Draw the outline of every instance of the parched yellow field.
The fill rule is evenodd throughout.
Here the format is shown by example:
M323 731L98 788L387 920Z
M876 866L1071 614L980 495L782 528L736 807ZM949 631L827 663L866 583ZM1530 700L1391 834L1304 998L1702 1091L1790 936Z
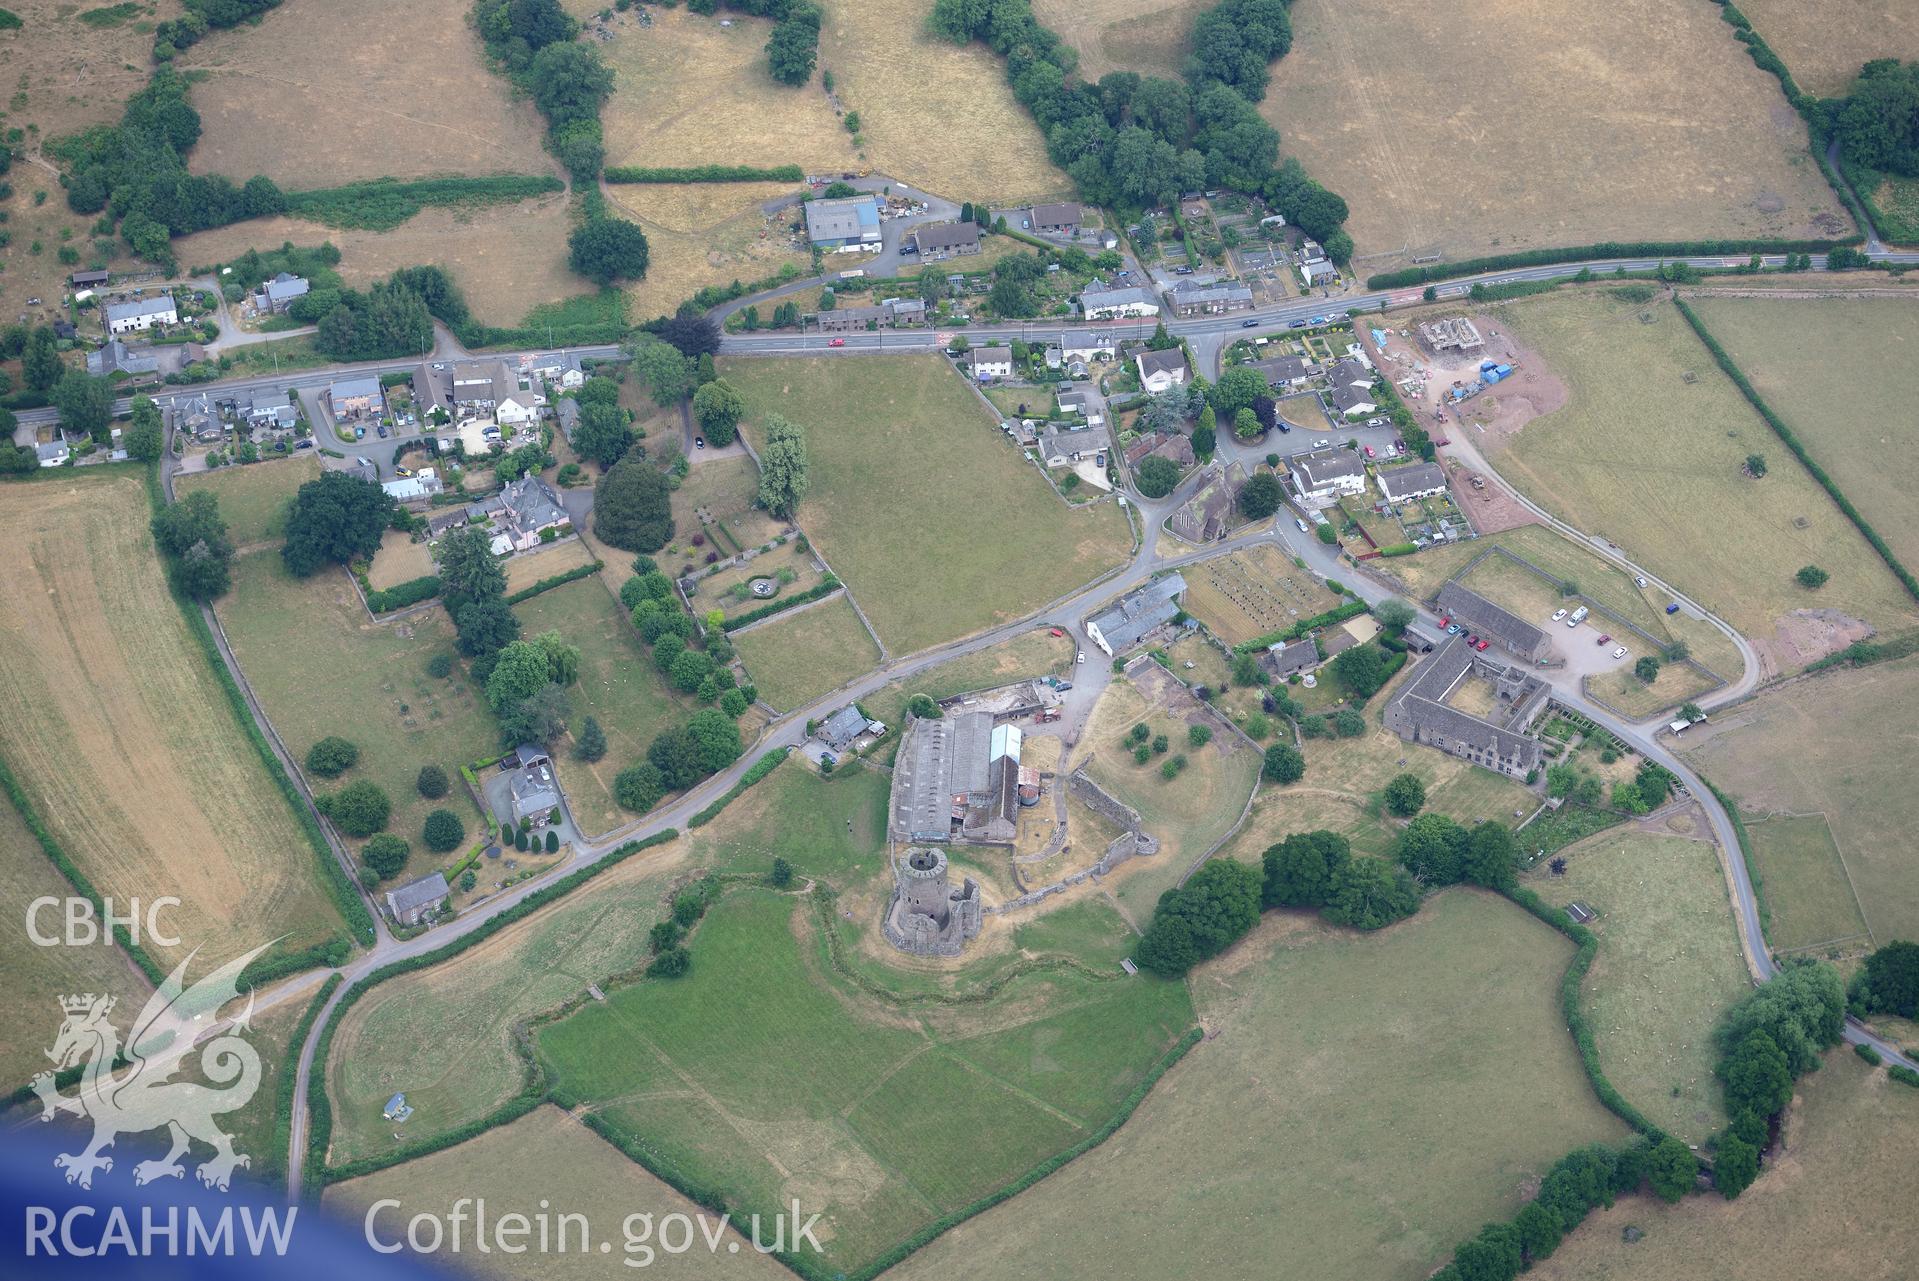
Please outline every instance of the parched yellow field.
M1878 58L1919 59L1919 10L1903 0L1747 0L1738 6L1787 66L1803 90L1824 97L1844 96L1865 62Z
M9 657L0 667L0 750L51 832L100 891L120 903L172 894L182 902L168 917L182 943L177 949L147 944L165 964L200 946L205 957L222 959L284 935L289 946L311 943L341 927L340 915L319 883L316 855L242 730L170 595L148 529L149 509L141 478L121 470L101 476L15 484L0 505L0 641Z
M879 663L879 651L845 595L803 608L791 616L742 633L733 640L762 699L782 711L793 711L857 676L873 669Z
M183 70L205 73L192 92L205 129L189 160L194 172L224 174L238 181L262 172L289 189L323 188L372 178L555 172L556 166L542 147L542 122L529 101L518 98L503 76L489 68L478 35L470 28L468 0L409 0L402 13L381 0L286 0L257 23L214 33L179 59Z
M790 263L811 275L811 258L795 245L789 227L798 214L790 208L771 215L762 211L765 204L796 192L796 187L772 183L708 183L679 185L621 184L606 186L608 203L644 228L649 243L649 266L645 279L627 287L630 316L641 317L670 313L702 287L768 278Z
M932 38L924 31L933 0L823 0L826 19L820 42L820 65L834 72L837 96L847 109L860 111L865 141L864 161L876 171L950 198L1006 202L1070 194L1072 181L1049 162L1040 128L1012 96L1000 57L978 42L962 48Z
M288 241L304 246L332 241L343 253L338 269L346 285L363 287L401 267L425 264L441 265L454 277L478 320L497 325L515 325L534 306L580 294L589 287L567 267L567 236L571 228L567 195L559 193L531 200L476 209L429 207L393 230L340 229L289 217L256 219L174 240L174 251L183 262L203 264L227 260L252 249L269 251Z
M383 535L381 544L367 573L367 581L375 590L385 590L417 578L433 574L435 568L431 550L425 542L415 542L409 535L388 529Z
M1112 71L1132 71L1141 74L1180 79L1182 62L1189 51L1192 26L1198 15L1212 6L1203 0L1037 0L1032 9L1042 24L1059 33L1080 54L1079 75L1091 82Z
M311 450L296 458L243 466L235 466L180 476L174 481L176 497L182 499L199 488L213 492L236 548L281 537L286 508L301 485L318 477L322 468Z
M403 1239L407 1222L418 1213L445 1219L464 1198L484 1198L489 1215L523 1214L532 1222L561 1213L584 1215L594 1234L582 1249L576 1227L560 1250L558 1219L552 1216L554 1248L515 1256L462 1254L461 1265L486 1278L539 1278L543 1281L602 1280L625 1270L609 1258L629 1263L644 1276L662 1276L679 1281L774 1281L791 1275L770 1257L755 1252L737 1231L727 1230L712 1253L701 1239L685 1253L667 1253L653 1239L628 1247L624 1234L630 1215L650 1215L653 1225L671 1215L692 1216L700 1209L558 1107L547 1106L464 1144L382 1172L329 1187L324 1198L325 1209L360 1223L373 1203L390 1198L401 1203L380 1211L373 1224L381 1242ZM611 1256L597 1251L601 1240L611 1242ZM643 1226L636 1220L629 1226L637 1236ZM771 1240L770 1224L761 1239Z
M1639 0L1594 6L1567 0L1501 0L1473 6L1431 6L1407 0L1302 0L1292 10L1295 47L1276 64L1262 111L1281 131L1283 147L1352 207L1348 225L1368 273L1406 265L1413 257L1440 252L1450 258L1604 241L1846 234L1852 228L1809 154L1806 126L1784 101L1775 78L1756 67L1712 5Z
M523 590L546 578L556 576L590 563L594 555L578 538L564 541L530 554L517 555L506 561L503 567L506 581L506 589L509 594Z

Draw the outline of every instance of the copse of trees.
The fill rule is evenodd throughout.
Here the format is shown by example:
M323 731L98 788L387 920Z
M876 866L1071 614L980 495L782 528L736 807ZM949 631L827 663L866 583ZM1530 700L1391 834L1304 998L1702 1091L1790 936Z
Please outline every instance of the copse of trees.
M1906 1019L1919 1018L1919 943L1897 939L1869 954L1864 966L1855 976L1848 990L1848 1005L1859 1015L1893 1014Z
M181 501L162 508L151 521L151 531L166 563L170 582L179 593L188 599L202 604L223 595L231 586L231 563L234 550L214 495L208 490L194 490Z
M1896 57L1865 62L1849 95L1824 103L1832 132L1840 146L1842 156L1850 163L1907 177L1919 176L1919 63L1901 63Z
M287 516L282 557L287 570L298 578L310 577L328 563L347 564L372 557L399 507L379 486L344 472L330 471L299 487Z

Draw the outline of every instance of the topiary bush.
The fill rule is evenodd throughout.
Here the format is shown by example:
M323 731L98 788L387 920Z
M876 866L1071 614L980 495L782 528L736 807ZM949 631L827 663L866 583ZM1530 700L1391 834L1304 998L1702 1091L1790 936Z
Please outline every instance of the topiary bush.
M382 880L390 879L402 871L411 849L405 840L391 833L381 833L372 837L362 851L362 860Z
M437 799L446 795L450 785L448 777L444 770L436 765L429 764L421 768L416 779L416 790L425 799Z
M324 778L337 777L358 762L359 750L353 742L337 736L329 736L321 739L311 747L304 761L308 772Z
M465 835L464 824L457 814L445 809L437 809L428 815L423 826L423 840L429 849L439 853L451 851L463 842Z

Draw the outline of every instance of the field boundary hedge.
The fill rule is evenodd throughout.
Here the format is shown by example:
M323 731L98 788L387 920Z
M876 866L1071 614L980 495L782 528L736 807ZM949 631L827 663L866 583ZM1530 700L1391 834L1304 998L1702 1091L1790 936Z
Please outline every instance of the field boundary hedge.
M616 184L678 184L746 182L803 182L806 176L802 167L796 164L769 167L709 165L687 167L610 166L603 170L603 177L606 182Z
M1272 632L1234 646L1233 653L1237 656L1255 653L1276 644L1298 639L1312 629L1341 623L1368 611L1370 607L1362 601L1354 600L1318 615L1297 622L1282 631Z
M1722 792L1718 787L1701 775L1701 779L1727 814L1735 832L1739 855L1745 866L1752 886L1761 927L1762 939L1770 950L1772 944L1770 937L1772 922L1771 913L1764 887L1764 880L1753 854L1750 835L1735 799Z
M749 768L738 782L717 800L688 819L687 823L688 829L696 829L712 821L734 800L748 789L770 775L787 757L790 748L779 748L764 754Z
M510 607L522 603L550 590L587 577L600 571L605 566L603 561L596 559L588 563L540 580L504 598L505 604Z
M1684 299L1675 296L1675 306L1713 357L1720 368L1733 382L1748 402L1852 523L1912 597L1919 601L1919 582L1833 480L1817 462L1792 430L1769 405Z
M338 228L389 230L406 222L428 205L488 204L509 203L564 190L565 184L553 175L506 175L486 177L446 177L407 181L386 177L326 188L286 192L284 213Z
M726 620L722 624L722 631L730 633L750 624L776 615L794 607L824 598L841 589L843 585L834 575L828 574L821 582L813 587Z
M349 989L323 1027L315 1052L308 1088L309 1121L301 1195L312 1196L331 1182L373 1171L359 1169L364 1161L338 1167L355 1171L349 1176L326 1166L325 1155L331 1139L332 1114L326 1086L327 1066L332 1040L346 1013L370 990L389 979L450 960L644 850L677 839L680 832L670 826L652 836L620 845L612 854L536 890L475 929L431 951L382 966ZM449 1135L404 1149L388 1165L437 1151L473 1136L463 1127Z
M1508 269L1641 257L1723 256L1755 253L1823 253L1864 243L1864 236L1857 235L1837 240L1786 240L1766 239L1657 242L1601 242L1587 245L1523 251L1373 274L1367 280L1368 289L1379 290L1446 281L1463 276Z
M370 613L379 614L399 610L437 597L442 591L442 580L436 575L425 575L385 589L365 589L366 603Z

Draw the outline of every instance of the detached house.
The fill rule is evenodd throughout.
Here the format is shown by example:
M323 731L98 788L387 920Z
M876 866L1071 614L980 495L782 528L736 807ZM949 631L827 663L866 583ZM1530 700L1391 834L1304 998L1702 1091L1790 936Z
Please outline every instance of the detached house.
M1175 573L1155 580L1125 597L1106 610L1086 621L1085 628L1087 636L1110 657L1132 648L1154 629L1173 620L1179 613L1178 599L1184 592L1186 585L1182 577Z
M1314 367L1304 358L1296 355L1289 355L1272 358L1253 365L1273 389L1283 391L1297 390L1305 386Z
M1436 463L1418 463L1413 465L1378 471L1376 478L1384 500L1389 505L1396 506L1422 498L1444 494L1447 490L1447 481L1443 469Z
M502 398L495 407L494 419L504 428L520 429L536 422L539 416L539 406L544 403L544 398L528 391L516 391Z
M1059 349L1065 361L1086 361L1115 358L1118 348L1117 341L1110 335L1084 330L1062 332L1059 344Z
M310 293L310 282L305 278L281 272L272 279L261 283L251 300L257 312L275 314L283 314L294 300Z
M976 381L984 381L992 378L1011 377L1014 371L1013 355L1010 347L970 348L964 360L965 368Z
M1351 385L1340 385L1334 387L1328 395L1332 403L1345 417L1354 418L1376 413L1380 407L1370 391Z
M505 486L498 496L498 508L493 512L499 532L496 538L505 538L510 550L527 550L540 544L542 531L569 524L570 518L553 486L536 474L530 474Z
M910 234L917 251L924 258L943 258L949 256L965 256L979 253L981 246L980 227L974 222L931 223L917 228Z
M1158 393L1188 383L1188 371L1184 351L1177 347L1161 351L1145 351L1138 354L1136 361L1142 388L1149 393Z
M1153 294L1144 288L1129 287L1116 289L1104 288L1087 289L1081 293L1080 302L1082 312L1087 320L1156 317L1161 309Z
M168 292L149 299L142 299L106 304L105 317L109 334L115 336L126 333L144 331L156 325L170 325L178 322L178 310L172 294Z
M1067 202L1035 205L1032 211L1033 229L1041 234L1054 236L1069 237L1076 235L1082 220L1082 209L1078 203Z
M1363 460L1353 451L1342 449L1325 449L1295 456L1291 461L1291 475L1295 489L1302 503L1315 508L1330 506L1341 498L1361 496L1366 490L1366 475Z

